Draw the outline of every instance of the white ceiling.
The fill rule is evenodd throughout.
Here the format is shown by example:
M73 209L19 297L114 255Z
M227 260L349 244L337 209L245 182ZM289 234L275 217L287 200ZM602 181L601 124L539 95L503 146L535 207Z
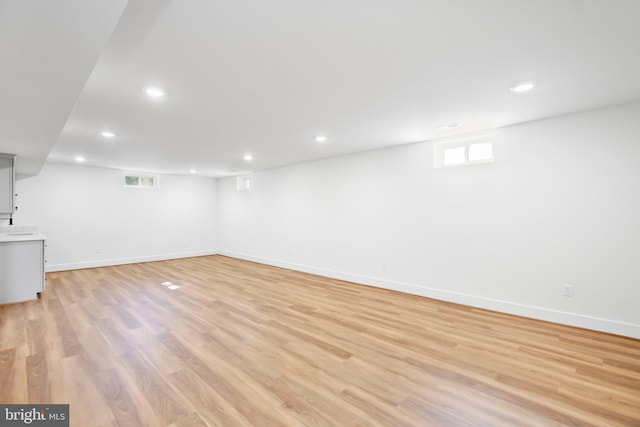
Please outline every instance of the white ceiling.
M18 154L18 172L26 174L38 174L72 110L103 48L106 44L126 5L126 0L59 0L0 0L0 153Z
M313 0L206 0L130 0L102 51L97 55L123 1L61 1L40 10L51 2L29 0L32 13L19 13L25 0L0 1L0 46L9 52L9 74L2 72L0 108L0 151L22 153L34 171L47 155L50 161L72 163L80 153L89 165L185 174L192 168L206 176L223 176L251 170L260 170L326 157L466 133L640 99L640 1L634 0ZM525 79L538 83L534 91L515 95L507 88ZM147 84L165 88L166 98L153 102L142 91ZM434 128L453 121L463 124L456 129L440 130ZM118 136L108 141L99 134L108 129ZM313 140L318 133L329 137L322 145ZM245 153L254 154L251 163L242 160Z

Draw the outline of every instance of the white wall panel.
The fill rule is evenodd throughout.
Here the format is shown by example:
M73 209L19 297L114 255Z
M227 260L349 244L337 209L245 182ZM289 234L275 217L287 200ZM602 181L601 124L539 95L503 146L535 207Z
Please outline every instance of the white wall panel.
M160 175L160 186L156 189L125 188L123 184L124 171L102 168L47 163L39 176L17 179L17 204L19 208L15 216L15 224L37 224L48 239L48 271L182 257L215 253L217 249L215 229L216 205L216 181L210 178L172 175Z

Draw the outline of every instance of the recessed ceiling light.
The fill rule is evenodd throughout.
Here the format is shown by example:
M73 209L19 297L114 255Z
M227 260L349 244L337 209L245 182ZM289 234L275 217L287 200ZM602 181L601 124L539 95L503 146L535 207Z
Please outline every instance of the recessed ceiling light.
M451 129L456 128L460 126L461 124L457 122L453 122L455 123L450 123L442 125L436 127L434 128L438 130Z
M165 96L165 92L163 89L156 87L151 87L151 86L145 88L145 93L150 97L156 99L161 98Z
M325 142L327 141L327 137L322 135L319 135L315 137L315 141L320 143Z
M86 160L83 156L77 155L79 156L75 156L74 159L77 162L84 162Z
M191 169L188 171L192 174L196 174L197 172L198 171L194 169Z
M101 135L106 138L114 138L116 136L115 133L108 131L105 131L101 132Z
M516 93L521 93L526 92L534 88L535 84L530 81L526 81L528 82L522 82L516 85L509 88L510 91Z
M245 154L243 158L247 161L251 161L253 158L254 157L250 154Z

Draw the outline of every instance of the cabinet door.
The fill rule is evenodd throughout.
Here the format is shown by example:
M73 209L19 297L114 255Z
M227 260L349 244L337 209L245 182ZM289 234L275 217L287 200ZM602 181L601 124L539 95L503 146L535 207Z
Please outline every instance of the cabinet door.
M38 241L6 242L0 244L0 303L9 303L36 299L38 294L42 289L44 275L43 270L43 241Z
M0 156L0 218L8 218L13 212L13 192L14 172L13 168L14 164L14 159L12 158Z

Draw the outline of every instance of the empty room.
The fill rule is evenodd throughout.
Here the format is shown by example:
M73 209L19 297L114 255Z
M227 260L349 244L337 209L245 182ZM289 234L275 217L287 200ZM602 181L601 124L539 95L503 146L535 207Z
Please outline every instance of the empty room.
M354 0L350 1L2 0L0 8L0 426L149 427L208 426L532 426L640 426L640 2L633 0Z

